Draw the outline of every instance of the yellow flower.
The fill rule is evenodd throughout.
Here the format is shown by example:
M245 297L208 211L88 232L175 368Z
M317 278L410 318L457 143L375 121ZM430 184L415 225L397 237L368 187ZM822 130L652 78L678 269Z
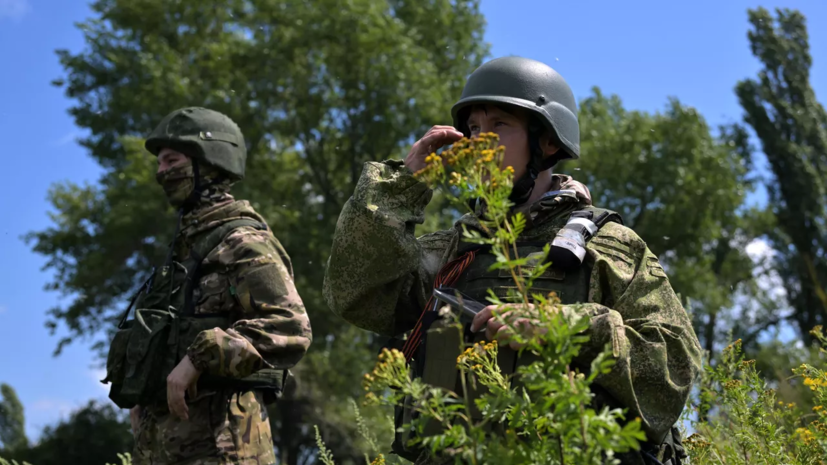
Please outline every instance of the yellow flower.
M815 391L817 387L822 387L827 386L827 381L823 377L819 378L813 378L805 377L804 381L804 385L809 386L812 391Z
M816 405L818 406L815 406L811 409L815 412L819 412L822 411L824 407L820 405Z
M725 383L724 382L724 387L726 390L730 390L736 388L741 385L741 381L739 380L730 380Z
M787 406L787 408L791 408L790 409L796 406L795 405L794 403L793 403L788 403Z
M727 346L724 350L724 352L726 352L730 351L735 347L740 347L742 341L740 340L742 339L738 339L731 344Z
M807 445L812 445L816 440L815 436L811 430L803 428L796 428L796 432Z

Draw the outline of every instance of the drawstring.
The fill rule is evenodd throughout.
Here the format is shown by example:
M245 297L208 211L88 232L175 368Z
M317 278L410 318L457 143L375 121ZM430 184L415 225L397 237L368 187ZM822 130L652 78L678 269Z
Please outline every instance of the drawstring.
M169 290L167 298L167 307L172 302L171 297L173 293L173 288L175 272L175 269L171 266L173 253L180 229L184 212L182 207L179 211L178 220L172 242L168 251L167 257L164 265L169 274Z
M476 254L476 250L471 250L443 266L437 274L434 283L434 290L446 286L452 286L474 259ZM436 311L437 302L431 294L410 336L403 347L403 353L409 363L421 342L424 334L423 327L425 316L430 311Z

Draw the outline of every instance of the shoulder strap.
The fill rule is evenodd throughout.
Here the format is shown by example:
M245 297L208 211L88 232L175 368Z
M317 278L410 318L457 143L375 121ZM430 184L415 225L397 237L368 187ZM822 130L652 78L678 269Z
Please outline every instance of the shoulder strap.
M191 248L190 255L187 260L190 266L187 267L187 274L185 292L185 299L184 314L192 314L194 311L194 305L192 297L196 284L200 277L200 268L205 257L214 249L234 230L241 227L252 227L259 230L268 230L267 224L250 219L238 219L223 224L207 232L196 241Z
M599 229L609 222L614 222L623 225L623 220L620 214L611 210L590 206L585 207L572 213L571 217L579 217L587 219L593 222Z

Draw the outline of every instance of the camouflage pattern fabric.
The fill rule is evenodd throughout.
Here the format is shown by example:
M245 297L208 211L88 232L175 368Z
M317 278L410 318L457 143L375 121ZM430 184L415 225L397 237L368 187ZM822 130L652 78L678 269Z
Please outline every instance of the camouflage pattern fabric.
M170 464L191 465L263 465L276 464L269 422L260 397L252 392L241 394L223 391L197 396L199 397L188 402L190 421L182 421L160 406L143 407L138 429L135 436L135 449L132 462L137 465L166 465Z
M588 253L594 264L591 276L588 301L579 306L567 305L562 310L567 313L584 312L591 317L590 340L581 351L581 357L593 356L609 344L616 360L613 370L595 382L629 410L628 418L640 417L649 438L662 438L679 417L701 365L701 348L688 317L657 258L633 230L615 223L607 223L588 244ZM469 214L460 219L453 228L416 238L413 233L415 225L423 222L425 208L432 196L431 190L413 177L401 161L367 162L353 195L346 204L339 218L324 282L324 298L334 312L358 327L389 336L397 336L413 328L431 290L435 275L442 265L455 258L463 224L474 228L475 216ZM521 208L529 213L529 223L521 241L551 240L556 232L553 221L591 202L587 188L581 184L579 196L553 195ZM554 183L574 185L570 178L556 177Z
M285 250L269 229L261 230L251 227L239 227L232 232L202 260L200 278L193 294L196 314L228 313L234 322L227 328L215 328L199 333L187 352L194 365L204 373L227 377L243 378L262 368L289 369L305 355L312 338L310 324L301 299L294 285L291 261ZM199 390L197 399L188 399L189 422L170 415L166 404L143 406L135 450L136 464L270 464L275 462L269 424L259 395L250 391L244 394L214 390ZM188 256L196 235L230 221L246 218L265 223L247 201L237 201L229 194L230 182L222 179L219 172L208 168L204 172L203 189L196 205L182 219L182 228L175 242L174 259L181 261Z

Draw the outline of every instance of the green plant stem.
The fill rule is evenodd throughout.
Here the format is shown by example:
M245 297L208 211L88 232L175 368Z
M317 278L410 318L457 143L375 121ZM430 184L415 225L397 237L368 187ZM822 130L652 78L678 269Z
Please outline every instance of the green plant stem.
M470 407L470 403L466 381L466 374L461 368L460 371L461 384L463 392L463 399L467 417L468 428L472 428L472 416ZM472 461L474 465L477 465L477 453L478 449L477 446L476 435L471 434L472 444L473 449L472 452ZM459 333L460 349L460 353L464 352L463 334L461 326L457 324L457 329Z
M587 438L584 420L583 419L584 415L584 411L583 407L582 402L578 402L578 406L580 413L580 420L581 432L583 439L583 443L585 447L587 444ZM567 363L566 368L571 388L574 393L575 390L574 377L569 365Z

